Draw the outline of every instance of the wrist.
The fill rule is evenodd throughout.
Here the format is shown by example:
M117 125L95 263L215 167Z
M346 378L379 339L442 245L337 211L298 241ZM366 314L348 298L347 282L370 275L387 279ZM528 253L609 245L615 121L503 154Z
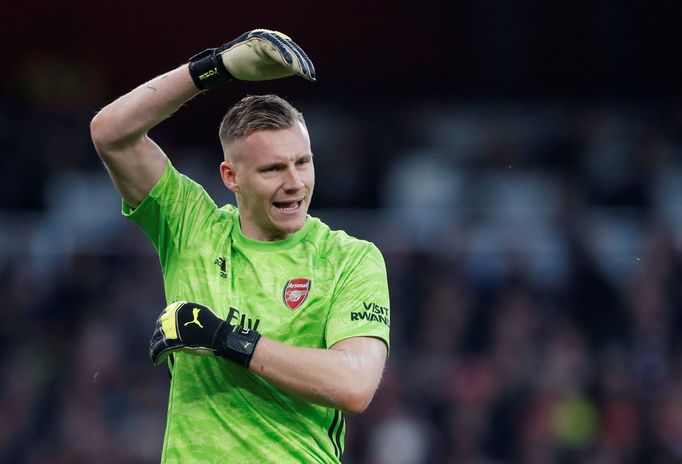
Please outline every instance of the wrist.
M196 87L202 90L210 90L223 85L230 81L233 77L227 70L217 50L213 49L208 49L190 58L188 65L190 74Z
M224 323L216 333L216 339L214 344L216 354L232 361L239 365L248 369L256 346L261 337L259 332L239 326L234 326Z

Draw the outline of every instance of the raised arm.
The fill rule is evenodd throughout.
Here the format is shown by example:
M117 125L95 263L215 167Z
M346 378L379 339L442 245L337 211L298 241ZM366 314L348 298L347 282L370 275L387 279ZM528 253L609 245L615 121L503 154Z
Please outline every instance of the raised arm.
M184 103L201 91L195 85L190 76L188 65L183 65L176 69L153 79L119 98L102 109L91 122L91 134L96 150L104 162L113 181L123 198L130 206L135 207L140 204L160 178L166 164L166 154L147 134L149 130L170 116Z
M130 206L135 207L145 198L159 179L165 167L167 158L162 149L147 136L149 130L173 114L182 105L202 90L210 90L233 79L246 80L267 80L296 75L315 81L315 72L312 63L301 49L285 35L275 31L257 29L243 34L237 38L217 48L208 49L190 59L188 63L143 84L103 108L93 119L90 125L93 142L114 183L124 199Z

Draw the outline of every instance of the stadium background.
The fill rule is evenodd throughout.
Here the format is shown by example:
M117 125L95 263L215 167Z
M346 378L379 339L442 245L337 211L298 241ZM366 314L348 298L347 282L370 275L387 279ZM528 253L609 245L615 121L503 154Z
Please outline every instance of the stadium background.
M199 98L151 133L182 171L201 181L218 202L233 201L222 188L216 170L221 157L216 128L225 109L244 94L274 92L287 97L306 114L316 156L317 184L312 211L331 225L376 242L386 254L392 295L392 353L382 386L366 414L349 418L345 464L487 463L666 463L682 461L682 358L680 305L682 284L682 121L679 23L676 3L605 0L590 2L416 2L224 2L53 2L33 0L3 8L0 91L0 296L0 463L158 463L165 418L168 376L148 363L147 344L152 325L164 302L157 257L141 232L119 215L119 201L89 141L88 122L96 110L120 94L202 50L258 26L286 31L311 54L320 78L314 86L298 78L263 84L240 83Z

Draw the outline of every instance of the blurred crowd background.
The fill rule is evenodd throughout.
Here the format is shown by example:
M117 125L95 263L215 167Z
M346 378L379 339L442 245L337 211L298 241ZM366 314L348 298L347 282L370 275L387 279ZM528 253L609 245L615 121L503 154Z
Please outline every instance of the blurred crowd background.
M181 171L203 184L218 204L235 201L220 184L217 127L228 106L245 94L274 92L286 97L306 115L315 155L317 184L311 212L332 226L377 243L386 257L392 300L392 351L381 387L367 412L348 419L344 464L682 463L682 95L676 6L633 1L557 2L531 6L531 2L391 2L287 5L269 1L237 6L211 0L199 8L177 2L121 2L116 6L83 1L60 3L32 0L6 14L0 34L5 70L0 89L0 296L0 463L153 463L159 460L167 407L168 375L148 361L147 344L155 318L165 305L158 259L142 233L120 215L120 200L89 140L88 123L96 111L124 91L182 62L205 47L218 45L249 29L261 26L286 31L310 53L318 68L318 84L293 79L264 84L240 83L197 98L151 133Z

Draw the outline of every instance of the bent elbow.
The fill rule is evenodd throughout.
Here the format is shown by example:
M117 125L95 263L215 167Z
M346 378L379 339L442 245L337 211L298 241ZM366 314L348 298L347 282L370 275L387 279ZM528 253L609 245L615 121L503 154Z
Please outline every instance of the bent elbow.
M114 152L120 151L137 143L147 134L145 133L135 133L128 130L123 127L120 120L112 116L110 111L105 107L93 117L90 123L90 134L94 145L99 155L104 158L109 156L113 156Z
M97 152L101 154L106 152L108 148L114 144L111 135L107 133L108 122L106 117L101 111L93 117L90 123L90 135Z
M365 411L371 402L375 391L369 391L357 388L352 388L346 392L340 402L341 409L346 413L350 415L356 415Z

